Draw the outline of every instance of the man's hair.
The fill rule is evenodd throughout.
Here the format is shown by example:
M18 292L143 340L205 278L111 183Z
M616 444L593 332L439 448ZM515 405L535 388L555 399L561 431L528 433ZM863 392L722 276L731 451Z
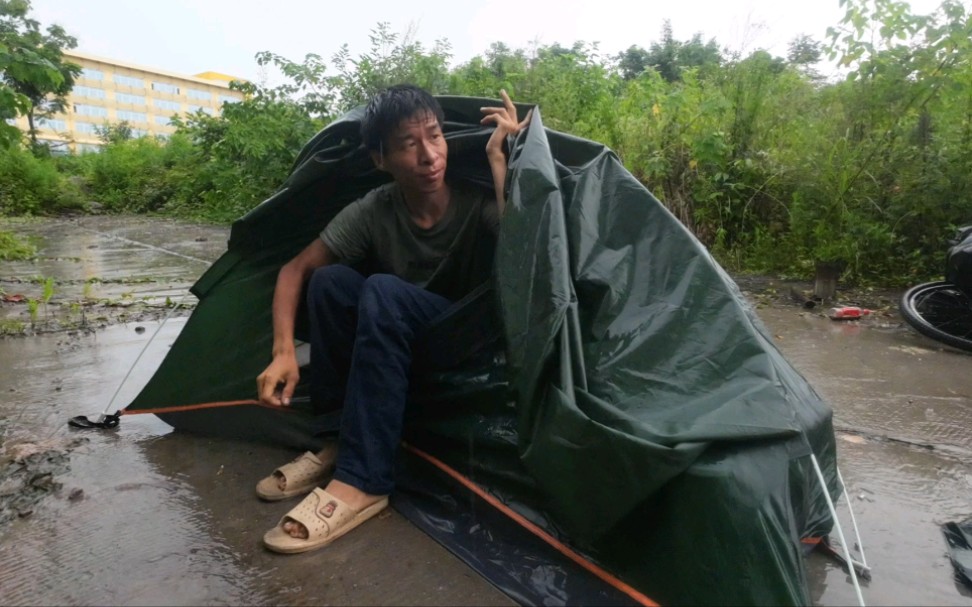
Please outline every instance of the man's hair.
M439 103L431 94L419 87L407 84L400 84L386 88L375 95L366 106L364 118L361 123L361 135L363 143L370 152L381 152L385 141L403 121L420 113L427 113L433 115L441 126L444 121L444 113Z

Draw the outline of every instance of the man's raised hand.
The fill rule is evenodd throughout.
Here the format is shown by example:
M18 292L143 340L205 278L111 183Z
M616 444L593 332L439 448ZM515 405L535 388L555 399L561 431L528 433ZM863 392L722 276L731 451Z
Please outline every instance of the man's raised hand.
M481 121L482 125L493 124L496 128L487 143L486 150L490 160L505 158L503 147L504 140L509 135L515 135L529 124L532 114L532 110L530 110L524 120L518 122L516 108L505 90L500 90L500 96L503 102L503 107L484 107L480 109L484 115Z

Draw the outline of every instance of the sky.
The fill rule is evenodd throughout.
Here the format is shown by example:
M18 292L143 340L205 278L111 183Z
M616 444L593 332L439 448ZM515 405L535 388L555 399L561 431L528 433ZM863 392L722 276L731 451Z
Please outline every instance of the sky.
M392 31L401 34L411 29L426 48L443 38L451 42L454 66L481 54L498 40L513 48L529 48L535 43L571 45L576 41L598 42L601 54L614 54L636 44L646 48L659 38L664 19L670 19L676 40L687 40L699 31L705 41L714 37L719 45L745 54L760 48L785 57L788 42L801 33L823 41L827 27L837 25L844 13L836 0L676 0L662 3L645 0L470 1L456 0L333 2L321 0L164 0L158 3L141 0L32 0L32 16L44 26L57 22L79 40L78 51L186 75L212 70L264 84L279 84L280 75L259 67L253 57L260 51L270 51L298 62L311 52L328 59L345 43L355 57L370 47L369 35L379 22L388 22ZM939 0L911 0L914 13L932 13Z

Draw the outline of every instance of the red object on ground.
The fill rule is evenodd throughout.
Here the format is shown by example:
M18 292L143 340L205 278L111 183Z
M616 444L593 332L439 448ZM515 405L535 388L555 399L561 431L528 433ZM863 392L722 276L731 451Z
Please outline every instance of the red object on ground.
M855 306L843 306L830 309L829 316L832 320L855 320L870 314L871 310L862 308Z

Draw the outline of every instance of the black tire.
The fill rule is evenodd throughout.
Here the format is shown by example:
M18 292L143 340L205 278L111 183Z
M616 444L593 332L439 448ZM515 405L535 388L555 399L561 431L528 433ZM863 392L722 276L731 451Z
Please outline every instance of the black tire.
M901 302L901 313L905 320L921 334L943 343L972 353L972 300L952 283L939 281L921 284L911 288L903 296Z

